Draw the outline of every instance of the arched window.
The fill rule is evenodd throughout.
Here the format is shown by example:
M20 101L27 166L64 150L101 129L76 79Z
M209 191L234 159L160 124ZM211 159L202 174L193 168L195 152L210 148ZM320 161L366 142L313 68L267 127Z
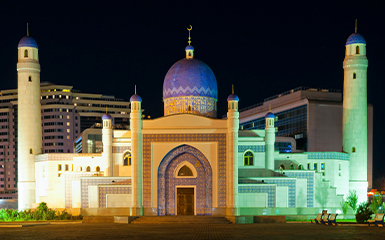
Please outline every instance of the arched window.
M24 57L27 58L28 56L28 50L26 48L24 52Z
M179 176L193 176L193 172L192 171L189 167L185 166L184 166L179 170L178 175Z
M188 56L191 56L191 52L190 53L189 51Z
M360 54L360 48L357 44L356 49L356 54Z
M352 147L352 151L353 153L357 150L356 149L355 147Z
M30 150L30 154L33 154L33 151L31 147Z
M32 76L29 76L28 78L29 82L32 82Z
M304 170L304 168L302 164L301 163L298 167L299 170Z
M96 168L96 172L99 172L100 171L100 167L98 165Z
M247 151L244 155L244 165L247 166L252 166L253 164L253 153L251 151Z
M191 106L188 106L188 112L192 111L192 110Z
M356 79L356 73L353 73L353 79Z
M280 166L280 169L285 170L285 167L282 163Z
M123 166L131 166L131 152L127 151L123 156Z
M90 166L87 166L86 171L88 172L92 171L91 170Z
M78 166L77 169L78 172L81 172L82 171L82 167L80 166Z
M290 169L293 170L295 169L294 164L292 162L290 165Z

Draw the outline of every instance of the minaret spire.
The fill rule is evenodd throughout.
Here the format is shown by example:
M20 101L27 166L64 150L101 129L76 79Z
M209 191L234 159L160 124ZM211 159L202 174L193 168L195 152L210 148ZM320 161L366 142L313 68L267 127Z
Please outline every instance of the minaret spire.
M191 45L191 37L190 33L192 29L192 28L191 24L189 29L188 27L187 29L189 32L189 39L188 37L189 41L188 39L188 44Z
M355 33L357 33L357 19L355 19Z
M232 83L232 94L234 94L234 85Z
M136 84L135 86L135 96L136 94Z
M29 36L29 31L28 22L27 25L27 36Z

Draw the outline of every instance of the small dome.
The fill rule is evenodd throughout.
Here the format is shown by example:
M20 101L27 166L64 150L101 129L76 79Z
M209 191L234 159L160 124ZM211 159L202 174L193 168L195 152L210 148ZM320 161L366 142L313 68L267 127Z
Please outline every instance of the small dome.
M112 120L112 116L109 114L107 113L102 116L102 120Z
M266 114L265 117L266 118L275 118L275 115L272 113L270 112Z
M31 47L39 49L38 48L36 41L33 38L29 36L26 36L24 37L19 41L18 48L23 47Z
M366 44L366 42L364 38L361 34L357 33L352 33L354 34L351 34L348 38L346 42L346 45L355 44Z
M140 96L136 94L135 94L131 96L130 101L130 102L137 101L142 102L142 100Z
M232 94L228 96L227 101L239 101L239 98L236 94Z
M186 51L189 50L193 50L194 52L194 50L193 46L189 45L188 46L187 45L185 49Z
M184 59L180 60L173 65L166 74L163 86L163 99L172 97L189 96L198 96L209 97L217 99L218 92L216 79L214 74L210 67L203 62L199 60L194 58L188 59Z

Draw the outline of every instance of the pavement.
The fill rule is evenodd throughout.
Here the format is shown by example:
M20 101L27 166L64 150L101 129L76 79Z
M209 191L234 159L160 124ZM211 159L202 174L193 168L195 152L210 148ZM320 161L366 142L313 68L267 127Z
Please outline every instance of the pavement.
M145 224L127 224L105 223L84 223L74 224L70 223L64 224L59 224L37 225L29 227L4 227L0 229L0 239L102 239L106 240L119 239L139 239L143 240L152 239L165 239L169 240L174 239L267 239L271 240L280 239L361 239L368 239L372 240L385 238L385 228L381 227L355 226L324 226L306 223L269 223L247 224Z

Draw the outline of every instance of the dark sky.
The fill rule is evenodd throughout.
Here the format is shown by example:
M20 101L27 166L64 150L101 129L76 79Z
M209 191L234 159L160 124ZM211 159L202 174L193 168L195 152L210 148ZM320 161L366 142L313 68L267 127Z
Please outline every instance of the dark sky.
M64 1L9 1L0 4L1 82L0 89L17 88L16 66L17 60L17 44L26 33L26 22L30 27L30 34L38 43L41 68L41 81L73 86L83 92L108 94L128 101L133 92L135 83L142 98L146 116L158 117L163 115L162 89L164 77L173 63L185 57L184 49L187 44L188 33L186 29L190 24L194 27L191 33L195 56L210 66L217 78L219 95L218 104L218 117L226 113L226 98L231 92L231 84L235 84L235 92L239 96L241 108L261 102L268 97L301 86L335 89L343 89L343 62L346 38L354 31L354 21L358 18L358 31L366 38L368 63L368 102L374 105L374 177L384 176L385 164L381 152L385 129L381 121L385 117L383 113L385 37L385 1L348 1L332 5L311 3L299 4L288 3L284 5L278 1L254 1L238 3L234 1L219 1L199 4L192 1L169 2L165 1Z

